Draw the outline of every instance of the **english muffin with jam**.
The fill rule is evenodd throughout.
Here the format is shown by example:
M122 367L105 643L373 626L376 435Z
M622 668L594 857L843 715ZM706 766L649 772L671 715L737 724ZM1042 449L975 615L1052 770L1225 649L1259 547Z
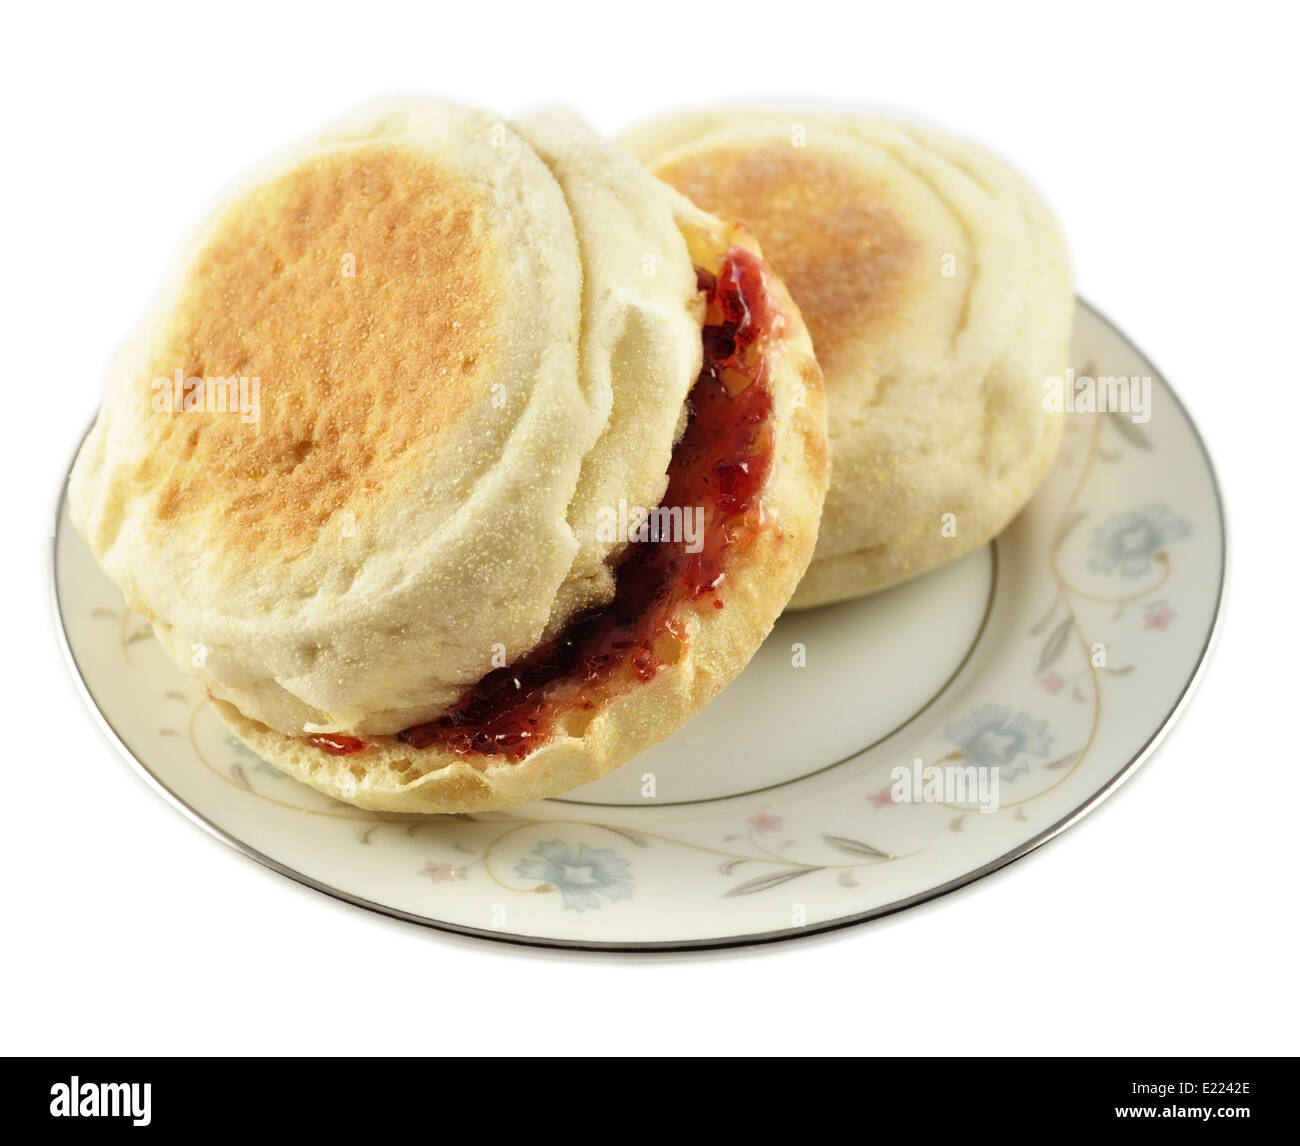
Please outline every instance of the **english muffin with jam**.
M73 518L101 564L241 739L273 765L330 795L365 808L409 812L473 811L522 804L591 781L674 731L741 671L787 602L812 554L829 473L821 379L800 314L747 231L700 211L575 120L557 113L508 124L487 113L427 100L400 100L369 107L265 166L232 193L186 248L144 325L113 365L102 410L78 458L69 488Z

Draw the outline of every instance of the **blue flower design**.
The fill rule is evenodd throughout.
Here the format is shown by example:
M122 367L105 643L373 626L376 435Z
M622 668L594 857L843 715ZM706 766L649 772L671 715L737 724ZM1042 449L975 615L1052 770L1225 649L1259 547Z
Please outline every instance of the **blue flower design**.
M630 863L620 858L610 849L594 849L585 844L580 845L576 854L563 842L556 840L539 844L531 853L539 859L521 859L515 870L520 877L552 883L562 893L565 908L580 911L600 907L598 892L612 901L629 898L632 894L632 879L629 873Z
M1185 520L1173 517L1167 506L1151 504L1109 518L1094 531L1091 546L1090 569L1108 573L1118 569L1124 577L1140 577L1149 570L1152 557L1173 540L1186 536L1191 528Z
M1034 719L1020 711L1013 718L1009 708L989 703L967 717L946 727L945 738L963 748L966 764L984 768L999 767L999 780L1007 781L1029 770L1030 761L1022 758L1032 755L1046 756L1051 749L1052 737L1046 734L1047 721Z

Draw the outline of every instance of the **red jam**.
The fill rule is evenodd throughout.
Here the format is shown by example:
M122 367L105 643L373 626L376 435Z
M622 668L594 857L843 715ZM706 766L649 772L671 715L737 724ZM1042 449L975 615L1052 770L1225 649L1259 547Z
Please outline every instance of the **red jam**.
M331 755L344 756L353 754L365 749L366 745L364 740L350 735L331 733L314 734L307 738L309 743Z
M733 246L716 275L699 269L698 282L709 303L703 330L704 366L688 397L688 425L672 456L662 506L704 508L704 525L696 554L688 552L685 539L627 544L615 572L616 590L611 602L577 617L561 636L512 665L493 671L467 690L453 708L438 719L406 729L398 738L417 749L439 746L458 755L480 754L522 759L551 736L559 720L588 710L679 659L687 636L680 619L684 606L723 608L728 550L752 537L762 525L760 497L771 466L773 443L764 344L781 332L782 320L769 301L762 262L747 250ZM357 750L354 737L312 737L324 750L343 755Z

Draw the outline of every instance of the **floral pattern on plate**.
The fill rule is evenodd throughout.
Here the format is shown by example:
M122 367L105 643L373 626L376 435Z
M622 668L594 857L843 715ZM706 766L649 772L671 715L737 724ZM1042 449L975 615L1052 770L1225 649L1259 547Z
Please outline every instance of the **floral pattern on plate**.
M886 913L971 881L1042 843L1093 806L1142 760L1182 702L1202 665L1217 618L1222 587L1223 529L1217 486L1196 431L1166 384L1156 376L1150 422L1140 426L1119 415L1069 415L1060 456L1044 487L990 551L876 598L784 617L756 660L725 694L653 755L631 764L622 802L602 793L485 815L421 817L376 814L335 803L271 769L229 735L194 688L165 660L145 621L129 613L61 514L56 541L56 588L68 651L107 733L151 784L221 839L285 873L363 905L447 930L537 944L598 948L699 947L793 937ZM997 766L1008 787L992 815L961 804L895 802L890 771L916 760ZM1088 308L1078 309L1075 360L1086 374L1156 375L1132 345ZM985 616L970 618L971 646L933 688L932 653L953 624L954 587L979 602L992 561ZM789 650L797 643L808 668L795 668ZM888 646L890 659L873 663L872 649ZM657 804L655 790L687 795ZM691 797L695 776L712 784Z

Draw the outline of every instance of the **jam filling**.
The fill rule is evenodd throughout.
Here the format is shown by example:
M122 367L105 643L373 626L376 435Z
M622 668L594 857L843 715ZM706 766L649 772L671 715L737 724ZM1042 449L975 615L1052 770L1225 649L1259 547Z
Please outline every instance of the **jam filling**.
M334 733L313 734L307 738L312 745L332 755L350 755L365 749L367 743L360 738L349 735Z
M551 736L560 723L573 734L586 725L582 715L637 682L650 681L663 665L677 662L687 639L681 615L685 607L723 608L728 552L753 537L762 525L760 498L772 461L771 396L766 375L765 342L780 333L782 320L769 301L762 262L738 245L727 253L716 273L697 268L698 287L707 295L702 370L688 396L689 422L671 458L663 507L703 507L705 523L693 554L682 539L628 543L615 570L616 593L610 602L574 618L562 635L509 666L492 671L464 693L452 709L436 720L408 728L397 738L417 749L439 746L458 755L478 754L522 759ZM334 755L350 755L367 747L358 737L321 733L308 741Z

